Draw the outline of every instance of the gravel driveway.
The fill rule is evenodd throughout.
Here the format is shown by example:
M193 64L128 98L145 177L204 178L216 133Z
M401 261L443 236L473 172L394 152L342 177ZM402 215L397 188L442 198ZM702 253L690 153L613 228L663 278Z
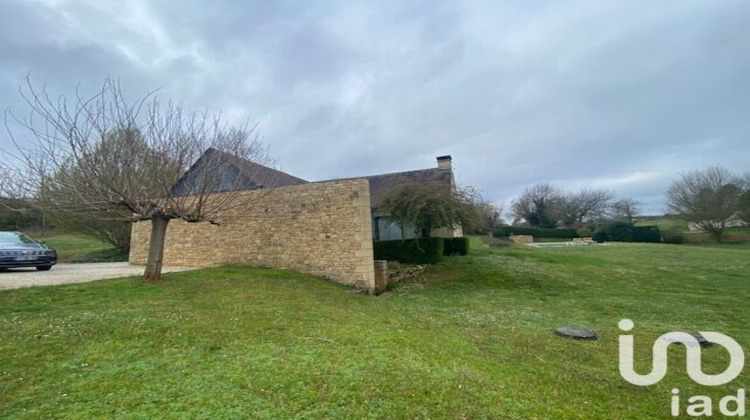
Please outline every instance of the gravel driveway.
M49 271L38 271L33 268L8 269L4 272L0 272L0 290L14 289L23 287L53 285L89 282L99 280L139 275L143 273L145 267L130 265L126 262L117 262L114 263L57 264ZM191 270L196 268L190 267L163 266L163 273Z

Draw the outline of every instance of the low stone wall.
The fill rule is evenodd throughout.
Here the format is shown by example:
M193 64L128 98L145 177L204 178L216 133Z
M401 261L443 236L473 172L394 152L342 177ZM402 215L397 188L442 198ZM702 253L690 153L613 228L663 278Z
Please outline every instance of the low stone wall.
M277 268L285 268L326 277L337 282L373 291L375 287L369 185L366 179L332 181L244 192L241 197L246 206L237 206L222 217L223 223L218 226L207 223L189 223L178 220L171 221L168 226L165 247L164 264L201 267L232 264L244 264ZM151 222L140 222L133 225L130 256L130 264L146 264Z
M522 244L531 243L534 243L533 236L527 235L511 235L509 238L511 242L518 244Z

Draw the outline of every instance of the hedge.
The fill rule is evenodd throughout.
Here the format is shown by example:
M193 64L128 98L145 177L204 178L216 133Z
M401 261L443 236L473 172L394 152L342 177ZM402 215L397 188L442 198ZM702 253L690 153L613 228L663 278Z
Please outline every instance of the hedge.
M609 236L606 231L602 230L598 230L592 233L592 239L597 242L605 242L609 241Z
M658 243L662 241L662 234L659 228L655 226L649 226L635 227L630 223L622 221L615 221L600 227L593 235L593 239L600 242L606 241L621 242L647 242Z
M444 255L448 256L455 255L467 255L469 251L469 237L458 237L456 238L444 238Z
M663 242L670 244L682 244L686 242L686 239L682 231L678 229L667 229L663 231Z
M631 223L623 221L614 221L609 224L605 229L608 236L608 241L619 242L633 242L634 238L633 231L633 226Z
M421 238L419 239L377 241L374 242L374 256L375 260L380 260L397 261L403 263L412 263L427 264L441 261L443 258L445 246L443 238Z
M654 226L649 226L635 227L630 223L622 221L614 221L599 227L592 235L593 239L600 242L606 241L629 242L661 242L662 238L662 234L658 227ZM499 237L514 235L530 235L536 238L562 238L571 239L580 236L576 230L571 228L543 228L531 227L503 226L495 229L494 236Z
M662 240L662 234L658 226L635 226L633 229L633 242L641 242L660 243Z
M536 238L564 238L571 239L577 237L576 229L568 228L543 228L533 227L511 226L502 226L495 229L492 236L499 237L507 237L511 235L530 235Z

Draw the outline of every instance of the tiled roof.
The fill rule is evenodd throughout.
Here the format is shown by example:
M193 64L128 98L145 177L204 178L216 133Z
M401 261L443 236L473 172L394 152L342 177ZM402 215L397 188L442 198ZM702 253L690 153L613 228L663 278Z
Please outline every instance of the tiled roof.
M212 156L219 156L223 162L227 162L238 169L243 176L245 188L250 189L260 186L268 188L298 185L309 182L283 172L210 148L193 166L182 178L185 179L200 166L199 162ZM445 183L450 188L452 172L448 169L432 168L370 176L347 178L350 179L368 179L370 187L371 206L376 207L384 194L391 188L405 184ZM179 188L181 183L179 181L175 188Z
M259 188L271 188L304 184L306 181L288 174L212 148L204 152L198 160L193 164L173 187L172 192L175 196L188 195L192 194L197 185L201 184L201 172L205 162L212 162L213 166L220 165L224 168L225 174L235 172L238 177L227 186L223 185L216 185L211 192L222 192L230 190L245 190Z
M361 178L369 180L370 185L371 207L377 207L380 200L385 193L390 189L399 185L408 184L420 184L438 182L446 183L448 187L451 185L451 171L449 170L434 168L418 170L370 176Z
M297 185L303 184L309 182L281 171L234 156L212 149L216 153L223 154L222 158L238 168L242 174L248 177L256 184L267 188Z

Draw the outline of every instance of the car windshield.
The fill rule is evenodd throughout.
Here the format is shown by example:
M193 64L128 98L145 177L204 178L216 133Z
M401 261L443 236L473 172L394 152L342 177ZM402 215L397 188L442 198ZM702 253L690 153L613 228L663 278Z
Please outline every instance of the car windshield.
M37 243L32 239L23 233L11 232L0 232L0 245L19 245L32 244Z

